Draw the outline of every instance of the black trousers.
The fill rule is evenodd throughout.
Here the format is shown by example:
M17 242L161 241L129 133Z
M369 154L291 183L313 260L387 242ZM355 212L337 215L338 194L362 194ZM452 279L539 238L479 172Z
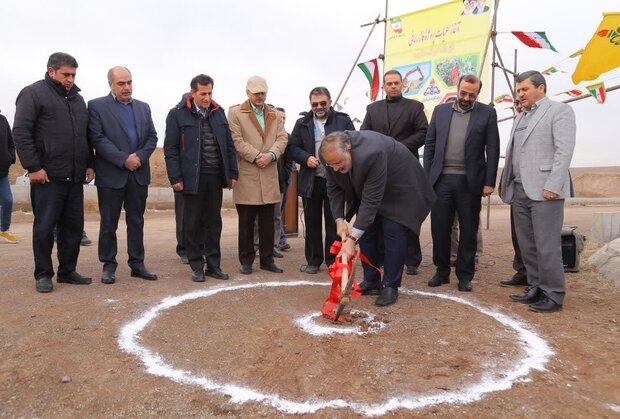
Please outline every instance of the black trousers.
M312 194L310 198L302 198L304 211L305 231L305 257L308 265L319 266L325 261L326 266L331 265L335 260L335 256L329 252L330 248L334 241L339 239L336 232L336 224L331 211L327 194L326 182L325 178L315 176ZM323 218L325 223L325 240L323 243Z
M186 255L186 253L183 236L183 223L184 201L184 195L182 191L175 191L174 194L175 221L176 229L176 239L177 243L176 248L176 252L179 256Z
M419 267L421 263L422 259L421 248L419 238L415 232L408 230L407 233L407 252L405 260L405 265L408 267Z
M83 192L83 184L79 183L59 181L53 181L43 184L31 184L31 203L34 215L33 232L33 249L35 264L34 277L39 278L43 276L54 276L54 270L51 256L54 243L53 230L56 225L58 226L57 237L57 255L59 263L58 273L63 275L75 271L80 250L80 244L84 223Z
M204 269L205 260L208 269L220 268L221 258L221 251L220 244L222 228L221 210L223 197L221 176L217 175L201 174L199 180L197 194L187 194L183 196L184 203L183 220L183 240L191 269L195 271ZM273 223L272 230L273 235Z
M130 173L124 188L116 189L97 186L100 217L100 229L98 243L98 253L99 259L103 264L103 271L115 272L118 265L116 258L118 249L117 242L117 232L121 209L125 209L125 216L127 235L128 264L131 268L136 269L144 267L145 252L143 239L144 221L144 215L148 193L148 186L137 184L134 173Z
M259 244L260 264L264 265L273 263L274 219L274 204L254 205L235 204L238 214L238 238L239 260L242 265L252 265L256 256L253 240L254 226L255 219L258 217L259 233Z
M383 266L383 285L387 287L399 288L401 284L404 263L407 249L406 240L407 228L399 223L388 219L377 214L373 223L364 233L360 240L360 250L376 268ZM363 280L372 283L381 283L381 275L376 269L364 263L362 263L364 273Z
M450 274L450 250L452 225L454 221L455 210L458 214L459 226L459 245L457 253L456 274L459 281L473 280L475 270L475 257L477 245L477 232L480 218L481 200L481 194L472 194L469 190L466 175L441 175L434 186L437 199L431 211L431 230L433 242L433 262L437 269L437 274L447 278Z

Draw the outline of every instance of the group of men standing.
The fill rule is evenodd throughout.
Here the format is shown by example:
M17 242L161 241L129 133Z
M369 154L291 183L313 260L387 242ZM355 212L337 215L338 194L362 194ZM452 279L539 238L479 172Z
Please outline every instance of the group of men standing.
M402 75L393 69L384 74L385 99L369 105L360 132L356 132L350 117L332 108L330 91L320 85L309 93L310 110L298 119L289 139L281 112L266 103L267 82L257 75L247 81L245 102L231 107L227 116L213 98L214 79L201 73L190 81L190 90L167 115L164 148L168 177L177 197L182 196L181 231L193 282L203 282L206 275L222 280L230 277L221 268L222 188L232 188L239 221L238 251L241 274L250 274L255 257L254 224L258 218L260 268L279 274L284 270L274 263L274 209L282 201L277 163L285 153L300 165L298 191L304 206L306 273L314 274L335 260L329 248L336 239L344 241L340 255L352 255L358 242L366 258L361 293L379 295L376 305L395 304L405 265L407 274L418 274L421 260L420 227L430 211L435 272L428 285L432 287L450 283L450 233L455 214L461 229L455 271L460 291L472 291L481 198L494 192L499 156L499 136L495 109L476 100L483 84L475 75L462 75L457 85L457 101L436 106L429 125L421 102L402 97ZM17 97L13 136L22 165L29 171L34 218L33 237L36 289L45 293L53 290L52 231L57 225L58 259L57 282L88 285L93 280L76 272L84 219L82 184L92 182L95 172L100 214L99 257L102 264L102 283L116 282L118 221L123 207L126 213L128 262L132 276L150 280L158 279L144 264L143 226L150 175L149 159L158 143L149 105L133 98L131 71L124 67L112 67L108 73L109 95L85 103L75 83L77 61L65 52L50 55L44 79L24 88ZM544 78L539 72L524 72L517 79L517 95L524 111L516 117L507 151L500 196L513 207L515 239L526 267L528 287L524 295L511 295L512 300L529 303L532 310L546 312L562 308L564 287L560 240L564 198L570 193L568 170L575 141L575 120L571 107L548 100ZM418 150L424 145L424 167L420 166Z
M436 106L427 129L422 103L403 99L400 93L402 78L398 71L389 71L383 76L387 99L370 104L362 127L387 134L392 137L366 131L331 133L322 140L321 153L327 167L327 188L338 235L344 240L340 255L353 256L357 243L369 261L364 264L364 279L359 286L363 295L379 295L375 303L382 307L396 302L405 260L409 272L416 273L413 264L420 226L430 211L435 273L427 285L435 287L450 283L450 236L456 213L460 229L455 273L459 291L471 292L474 275L481 198L492 194L495 188L500 146L496 111L490 106L477 102L483 83L474 75L461 75L457 88L457 101ZM506 154L506 166L502 175L500 197L511 206L515 251L522 255L528 286L523 295L510 295L512 300L529 304L530 311L553 312L561 309L565 292L561 244L564 198L570 194L569 168L575 143L575 119L573 110L567 105L550 101L546 96L546 81L540 72L528 71L517 76L517 94L522 110L515 120ZM424 174L420 174L417 150L421 145L420 136L424 138ZM356 217L353 227L346 223L354 213ZM402 132L397 127L402 119L407 121ZM513 280L501 282L516 286ZM380 272L381 265L384 270L382 280Z

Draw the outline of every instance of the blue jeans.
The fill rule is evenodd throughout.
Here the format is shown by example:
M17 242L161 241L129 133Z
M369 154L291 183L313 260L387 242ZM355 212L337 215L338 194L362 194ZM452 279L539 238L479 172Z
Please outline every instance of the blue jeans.
M13 206L13 198L10 186L8 175L0 178L0 231L5 231L9 230L11 223L12 212Z

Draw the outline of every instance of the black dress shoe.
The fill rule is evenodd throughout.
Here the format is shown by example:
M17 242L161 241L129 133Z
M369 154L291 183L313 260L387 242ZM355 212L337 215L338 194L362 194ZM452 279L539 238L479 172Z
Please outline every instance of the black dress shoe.
M451 282L450 281L449 277L443 277L438 274L435 274L428 282L428 286L432 287L436 287L440 286L444 284L448 284Z
M260 269L270 271L276 273L282 273L284 272L282 268L279 267L279 266L272 262L273 263L265 264L260 264Z
M225 273L220 269L222 268L216 267L218 268L213 268L209 269L209 268L205 271L205 275L220 280L227 280L229 279L229 275Z
M510 299L516 302L527 304L532 304L538 302L544 295L540 289L535 287L533 287L525 290L524 294L520 295L516 294L510 295Z
M277 246L278 250L284 251L288 251L291 247L288 243L284 243L283 245L279 245Z
M463 281L459 281L458 286L458 290L464 292L468 292L472 291L472 285L470 280L465 280Z
M500 281L500 286L517 286L528 285L526 277L513 277L513 278L506 280L504 280Z
M132 268L131 271L131 276L141 278L147 280L156 280L158 279L157 275L149 271L144 267L139 267L141 268Z
M57 283L63 283L83 285L92 284L92 278L83 276L75 271L65 274L57 274Z
M367 281L363 280L359 285L361 294L364 295L380 295L383 289L383 285L380 283L374 283Z
M419 272L419 268L415 266L407 266L406 269L406 274L409 275L418 275L420 271Z
M380 295L375 302L375 305L380 306L386 306L394 304L398 298L398 289L396 288L385 286L382 291Z
M308 274L316 274L318 273L320 269L319 266L313 265L307 265L305 271Z
M243 274L247 275L252 273L252 267L253 266L249 265L242 264L240 267L240 273Z
M278 258L282 258L284 257L282 253L280 253L275 247L273 250L273 257Z
M545 295L537 302L529 305L529 310L535 312L544 313L548 313L562 310L562 305L555 302L549 298Z
M102 273L101 280L102 283L107 284L114 284L116 279L115 274L114 272L104 270Z
M201 270L193 270L192 273L191 277L193 282L205 282L205 273Z
M53 285L51 277L47 276L43 276L35 279L36 285L36 289L38 292L45 293L51 292L53 289Z

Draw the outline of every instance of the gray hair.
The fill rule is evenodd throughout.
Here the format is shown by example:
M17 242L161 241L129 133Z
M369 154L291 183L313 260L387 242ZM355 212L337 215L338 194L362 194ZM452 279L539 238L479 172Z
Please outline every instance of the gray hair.
M126 70L131 76L131 71L127 68L123 66L116 66L111 68L110 68L107 74L107 78L109 83L112 83L113 75L115 70L118 69L122 69Z
M519 74L516 78L516 83L519 83L529 79L535 88L537 88L541 85L544 85L544 93L548 92L547 91L547 86L546 81L543 75L539 71L531 70Z
M325 136L321 143L320 148L320 155L327 151L334 150L338 150L342 154L346 153L347 148L351 147L351 140L350 135L343 131L335 131Z

